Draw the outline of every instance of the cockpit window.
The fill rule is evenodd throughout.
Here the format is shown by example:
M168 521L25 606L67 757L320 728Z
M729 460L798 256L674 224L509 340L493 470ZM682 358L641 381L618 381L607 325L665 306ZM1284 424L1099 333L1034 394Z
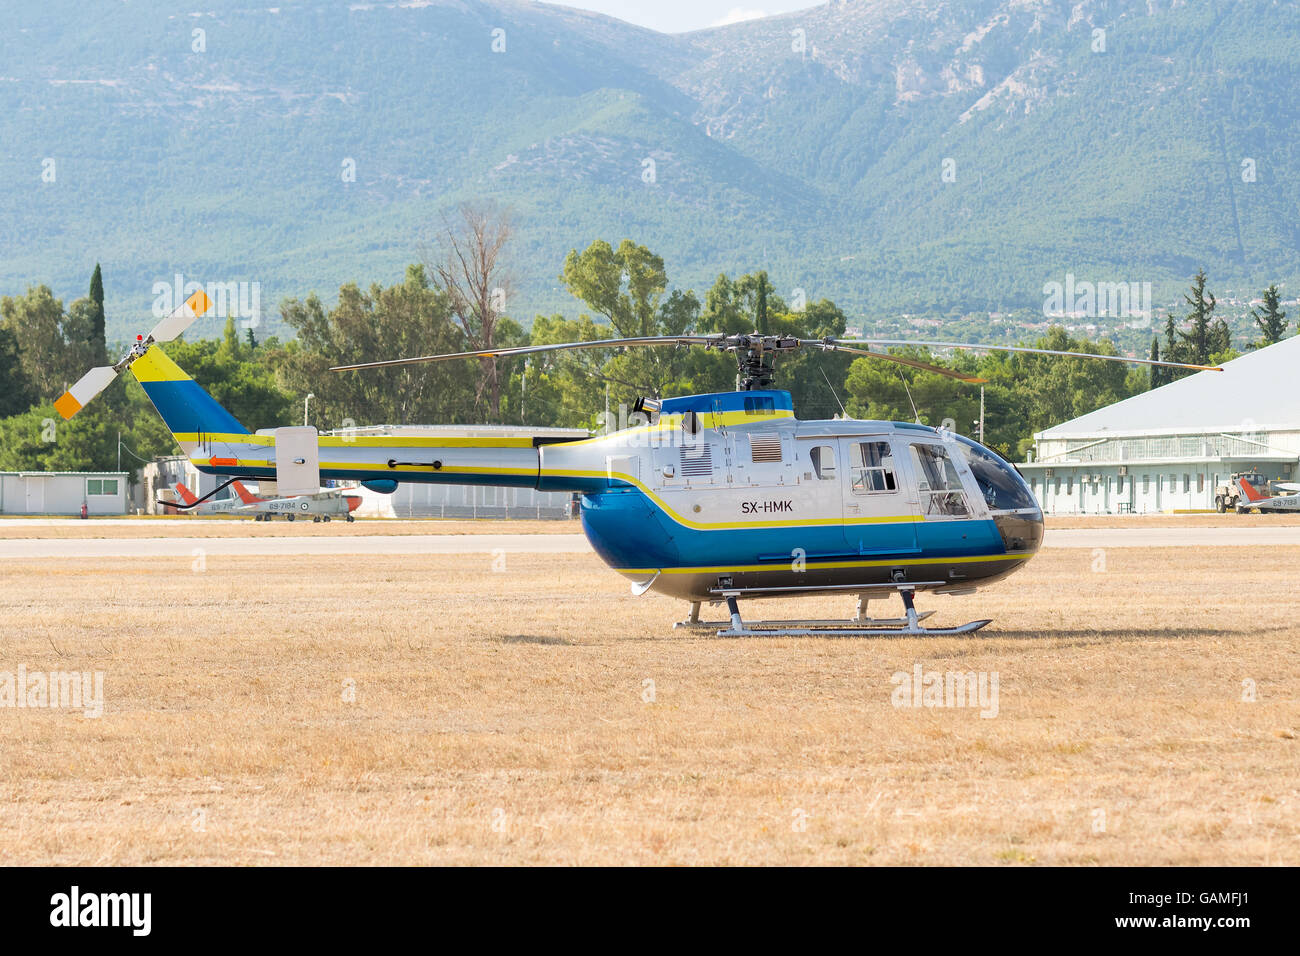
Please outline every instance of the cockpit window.
M941 445L913 443L911 447L924 514L934 516L967 517L970 513L961 480L945 448Z
M1037 508L1037 504L1025 482L1013 466L988 449L960 435L954 435L975 478L990 510L1001 511Z

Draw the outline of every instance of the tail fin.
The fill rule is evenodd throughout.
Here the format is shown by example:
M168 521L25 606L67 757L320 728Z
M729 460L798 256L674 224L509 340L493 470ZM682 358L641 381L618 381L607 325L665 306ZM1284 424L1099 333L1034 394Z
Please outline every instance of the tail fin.
M158 348L153 346L131 364L130 369L163 419L165 424L188 454L197 433L218 434L248 434L248 430Z
M176 486L176 490L185 504L192 505L196 503L198 499L193 495L183 483L178 482Z
M266 500L266 499L253 495L240 481L237 480L232 483L232 488L241 500L246 504L251 504Z
M1259 493L1250 482L1245 479L1239 479L1239 483L1247 500L1251 502L1256 502L1266 500L1266 496Z

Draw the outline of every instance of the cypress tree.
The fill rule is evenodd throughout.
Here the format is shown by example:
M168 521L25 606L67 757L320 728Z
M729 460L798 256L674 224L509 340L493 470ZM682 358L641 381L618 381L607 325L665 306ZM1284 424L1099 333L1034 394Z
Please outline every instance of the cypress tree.
M90 345L94 354L98 356L106 356L107 352L103 286L101 268L98 262L91 277L89 296L92 308L91 315L91 328Z

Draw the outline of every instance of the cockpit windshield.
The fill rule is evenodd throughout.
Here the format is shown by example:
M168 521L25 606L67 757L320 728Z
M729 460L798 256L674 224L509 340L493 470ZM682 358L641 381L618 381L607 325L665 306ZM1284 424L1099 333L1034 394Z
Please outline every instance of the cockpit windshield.
M986 448L963 436L954 434L953 437L960 447L990 510L1002 511L1037 508L1037 504L1028 486L1013 466Z

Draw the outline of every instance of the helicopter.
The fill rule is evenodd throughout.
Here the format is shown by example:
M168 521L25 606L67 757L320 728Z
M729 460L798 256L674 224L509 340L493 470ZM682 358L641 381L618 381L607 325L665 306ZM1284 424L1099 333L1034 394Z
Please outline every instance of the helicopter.
M1219 371L1211 366L1030 348L878 339L809 339L757 333L634 337L441 354L336 366L337 373L413 363L525 356L547 352L638 347L695 347L730 352L738 362L736 391L636 401L644 423L593 438L583 430L491 426L379 426L320 434L310 425L248 431L157 347L181 334L209 305L201 290L137 341L117 365L90 370L55 406L68 419L127 368L139 382L177 442L199 472L274 483L278 495L315 493L324 479L354 479L373 492L393 493L403 481L513 487L580 494L582 529L599 558L630 582L632 594L660 593L690 604L680 627L713 629L722 637L945 635L970 634L992 622L988 618L945 628L922 625L934 612L915 609L915 593L968 594L1005 578L1029 562L1044 540L1043 512L1017 469L994 451L950 430L906 422L796 419L790 392L773 387L775 356L800 350L843 352L901 364L971 383L984 381L973 375L880 350L897 344L1017 352ZM857 597L856 613L851 619L745 621L739 601L828 594ZM903 603L902 617L872 618L868 602L897 595ZM728 621L701 621L704 603L727 606Z

